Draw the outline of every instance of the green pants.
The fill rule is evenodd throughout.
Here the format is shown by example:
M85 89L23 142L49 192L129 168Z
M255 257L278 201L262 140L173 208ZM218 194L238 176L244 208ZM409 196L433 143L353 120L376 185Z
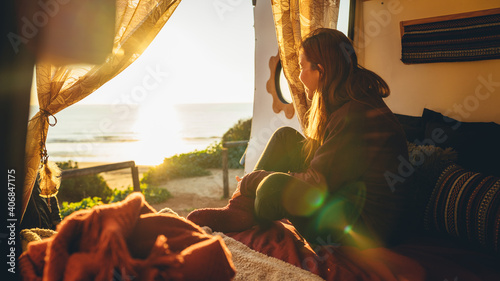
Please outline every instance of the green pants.
M311 244L350 244L345 238L347 233L353 228L363 206L365 191L362 186L354 183L334 194L330 194L326 186L315 186L289 175L288 172L303 172L307 167L303 151L304 137L294 129L287 127L282 127L275 132L268 143L254 170L263 170L276 172L262 179L256 191L255 212L257 218L267 221L279 220L285 218L289 220L303 237Z

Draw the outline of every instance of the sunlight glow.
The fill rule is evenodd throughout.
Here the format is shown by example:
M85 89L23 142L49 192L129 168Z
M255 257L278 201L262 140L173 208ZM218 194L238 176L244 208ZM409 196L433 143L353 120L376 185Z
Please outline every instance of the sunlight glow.
M131 151L127 152L135 159L136 163L142 165L157 165L162 163L164 158L172 155L178 152L182 148L183 143L179 135L180 127L176 113L172 106L167 104L160 105L150 105L140 110L137 120L133 127L133 131L137 134L138 138L137 142L133 144Z

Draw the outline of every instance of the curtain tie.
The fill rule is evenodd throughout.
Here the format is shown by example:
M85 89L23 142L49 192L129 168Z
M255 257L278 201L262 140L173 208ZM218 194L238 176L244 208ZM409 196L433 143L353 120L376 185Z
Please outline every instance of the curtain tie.
M52 211L50 199L49 197L55 196L58 192L59 187L61 182L61 171L57 165L57 164L48 161L48 157L49 157L46 146L46 131L42 128L40 143L40 160L41 164L39 170L39 176L40 196L43 197L45 196L47 200L49 210ZM41 117L46 119L47 124L52 127L57 124L57 118L52 114L46 110L40 108ZM50 116L54 119L53 123L50 122Z
M57 119L53 114L46 110L40 108L39 111L41 112L42 116L46 118L47 119L47 123L52 127L56 125L57 123ZM50 123L50 117L53 117L54 121L54 123Z
M45 133L46 134L45 130L42 129L42 132L40 142L40 154L41 158L40 159L41 163L46 164L48 159L48 155L45 143L46 137ZM53 114L46 110L40 108L39 111L41 112L41 116L42 118L46 118L46 120L49 126L54 127L57 123L57 119ZM50 121L50 117L53 117L54 120L52 124Z

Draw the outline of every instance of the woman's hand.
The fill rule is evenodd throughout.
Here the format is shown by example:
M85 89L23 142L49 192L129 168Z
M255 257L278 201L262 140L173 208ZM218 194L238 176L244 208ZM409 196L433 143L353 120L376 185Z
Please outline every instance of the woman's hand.
M237 183L237 187L234 193L233 192L232 198L234 198L241 195L241 194L239 186L242 179L243 178L241 178L238 176L234 177L236 178L238 185Z

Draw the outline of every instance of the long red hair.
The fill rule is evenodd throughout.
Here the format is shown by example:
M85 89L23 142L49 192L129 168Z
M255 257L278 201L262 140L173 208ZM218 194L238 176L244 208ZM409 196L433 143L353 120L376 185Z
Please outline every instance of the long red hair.
M358 64L358 60L351 41L341 32L333 29L323 28L319 28L310 33L302 42L300 51L303 53L314 69L320 69L320 78L316 92L313 97L310 109L306 115L306 122L305 133L307 137L305 148L305 152L309 161L318 147L323 144L326 125L329 116L337 109L347 102L353 100L359 101L365 103L361 100L373 96L385 97L389 96L390 92L388 85L380 76L371 71L364 68ZM317 66L321 65L322 69Z

